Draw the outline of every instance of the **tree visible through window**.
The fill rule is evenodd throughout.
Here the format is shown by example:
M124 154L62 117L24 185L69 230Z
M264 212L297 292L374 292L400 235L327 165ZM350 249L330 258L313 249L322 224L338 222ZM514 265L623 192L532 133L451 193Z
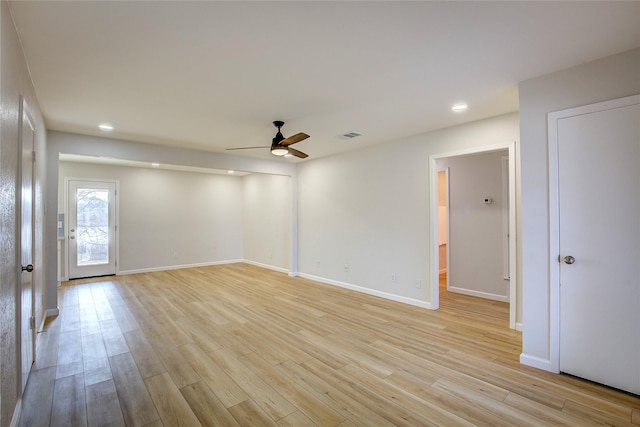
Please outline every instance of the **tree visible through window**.
M108 225L109 191L98 189L78 189L76 194L77 200L77 264L80 266L86 265L107 264L109 261L109 229Z

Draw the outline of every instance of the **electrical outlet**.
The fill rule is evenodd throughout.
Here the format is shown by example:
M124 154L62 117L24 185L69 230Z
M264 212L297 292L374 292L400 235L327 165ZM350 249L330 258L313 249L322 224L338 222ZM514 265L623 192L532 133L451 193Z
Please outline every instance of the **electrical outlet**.
M344 270L347 274L348 273L350 272L350 268L349 264L345 264L344 266Z
M417 289L421 289L422 285L422 281L420 280L416 280L415 286Z
M391 273L391 279L392 283L396 283L397 281L397 276L394 272L392 275Z
M317 271L319 271L321 266L321 262L318 260L316 260L315 265L316 272Z

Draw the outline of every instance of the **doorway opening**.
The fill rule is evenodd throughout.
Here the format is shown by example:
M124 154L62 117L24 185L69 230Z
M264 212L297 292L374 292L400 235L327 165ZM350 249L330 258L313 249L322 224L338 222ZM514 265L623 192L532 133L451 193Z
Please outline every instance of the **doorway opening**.
M516 276L515 238L516 234L515 213L515 142L433 155L430 159L432 231L431 236L431 293L432 308L439 308L441 290L509 303L509 327L516 330ZM483 168L491 167L491 173L484 176Z

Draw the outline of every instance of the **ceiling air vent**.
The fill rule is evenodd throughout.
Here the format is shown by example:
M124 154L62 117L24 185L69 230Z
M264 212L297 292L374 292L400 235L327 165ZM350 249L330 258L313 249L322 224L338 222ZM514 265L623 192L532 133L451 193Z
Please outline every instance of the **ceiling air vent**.
M342 137L347 139L351 139L362 135L361 133L355 132L348 132L350 133L343 134Z

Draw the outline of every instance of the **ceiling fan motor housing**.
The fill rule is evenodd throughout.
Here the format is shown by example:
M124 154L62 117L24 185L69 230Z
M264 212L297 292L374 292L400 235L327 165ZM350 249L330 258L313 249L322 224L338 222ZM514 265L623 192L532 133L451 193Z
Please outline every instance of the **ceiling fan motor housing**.
M284 122L282 121L275 121L273 122L274 126L278 128L278 131L276 135L272 140L272 149L277 146L279 146L281 141L285 139L280 129L284 124Z

